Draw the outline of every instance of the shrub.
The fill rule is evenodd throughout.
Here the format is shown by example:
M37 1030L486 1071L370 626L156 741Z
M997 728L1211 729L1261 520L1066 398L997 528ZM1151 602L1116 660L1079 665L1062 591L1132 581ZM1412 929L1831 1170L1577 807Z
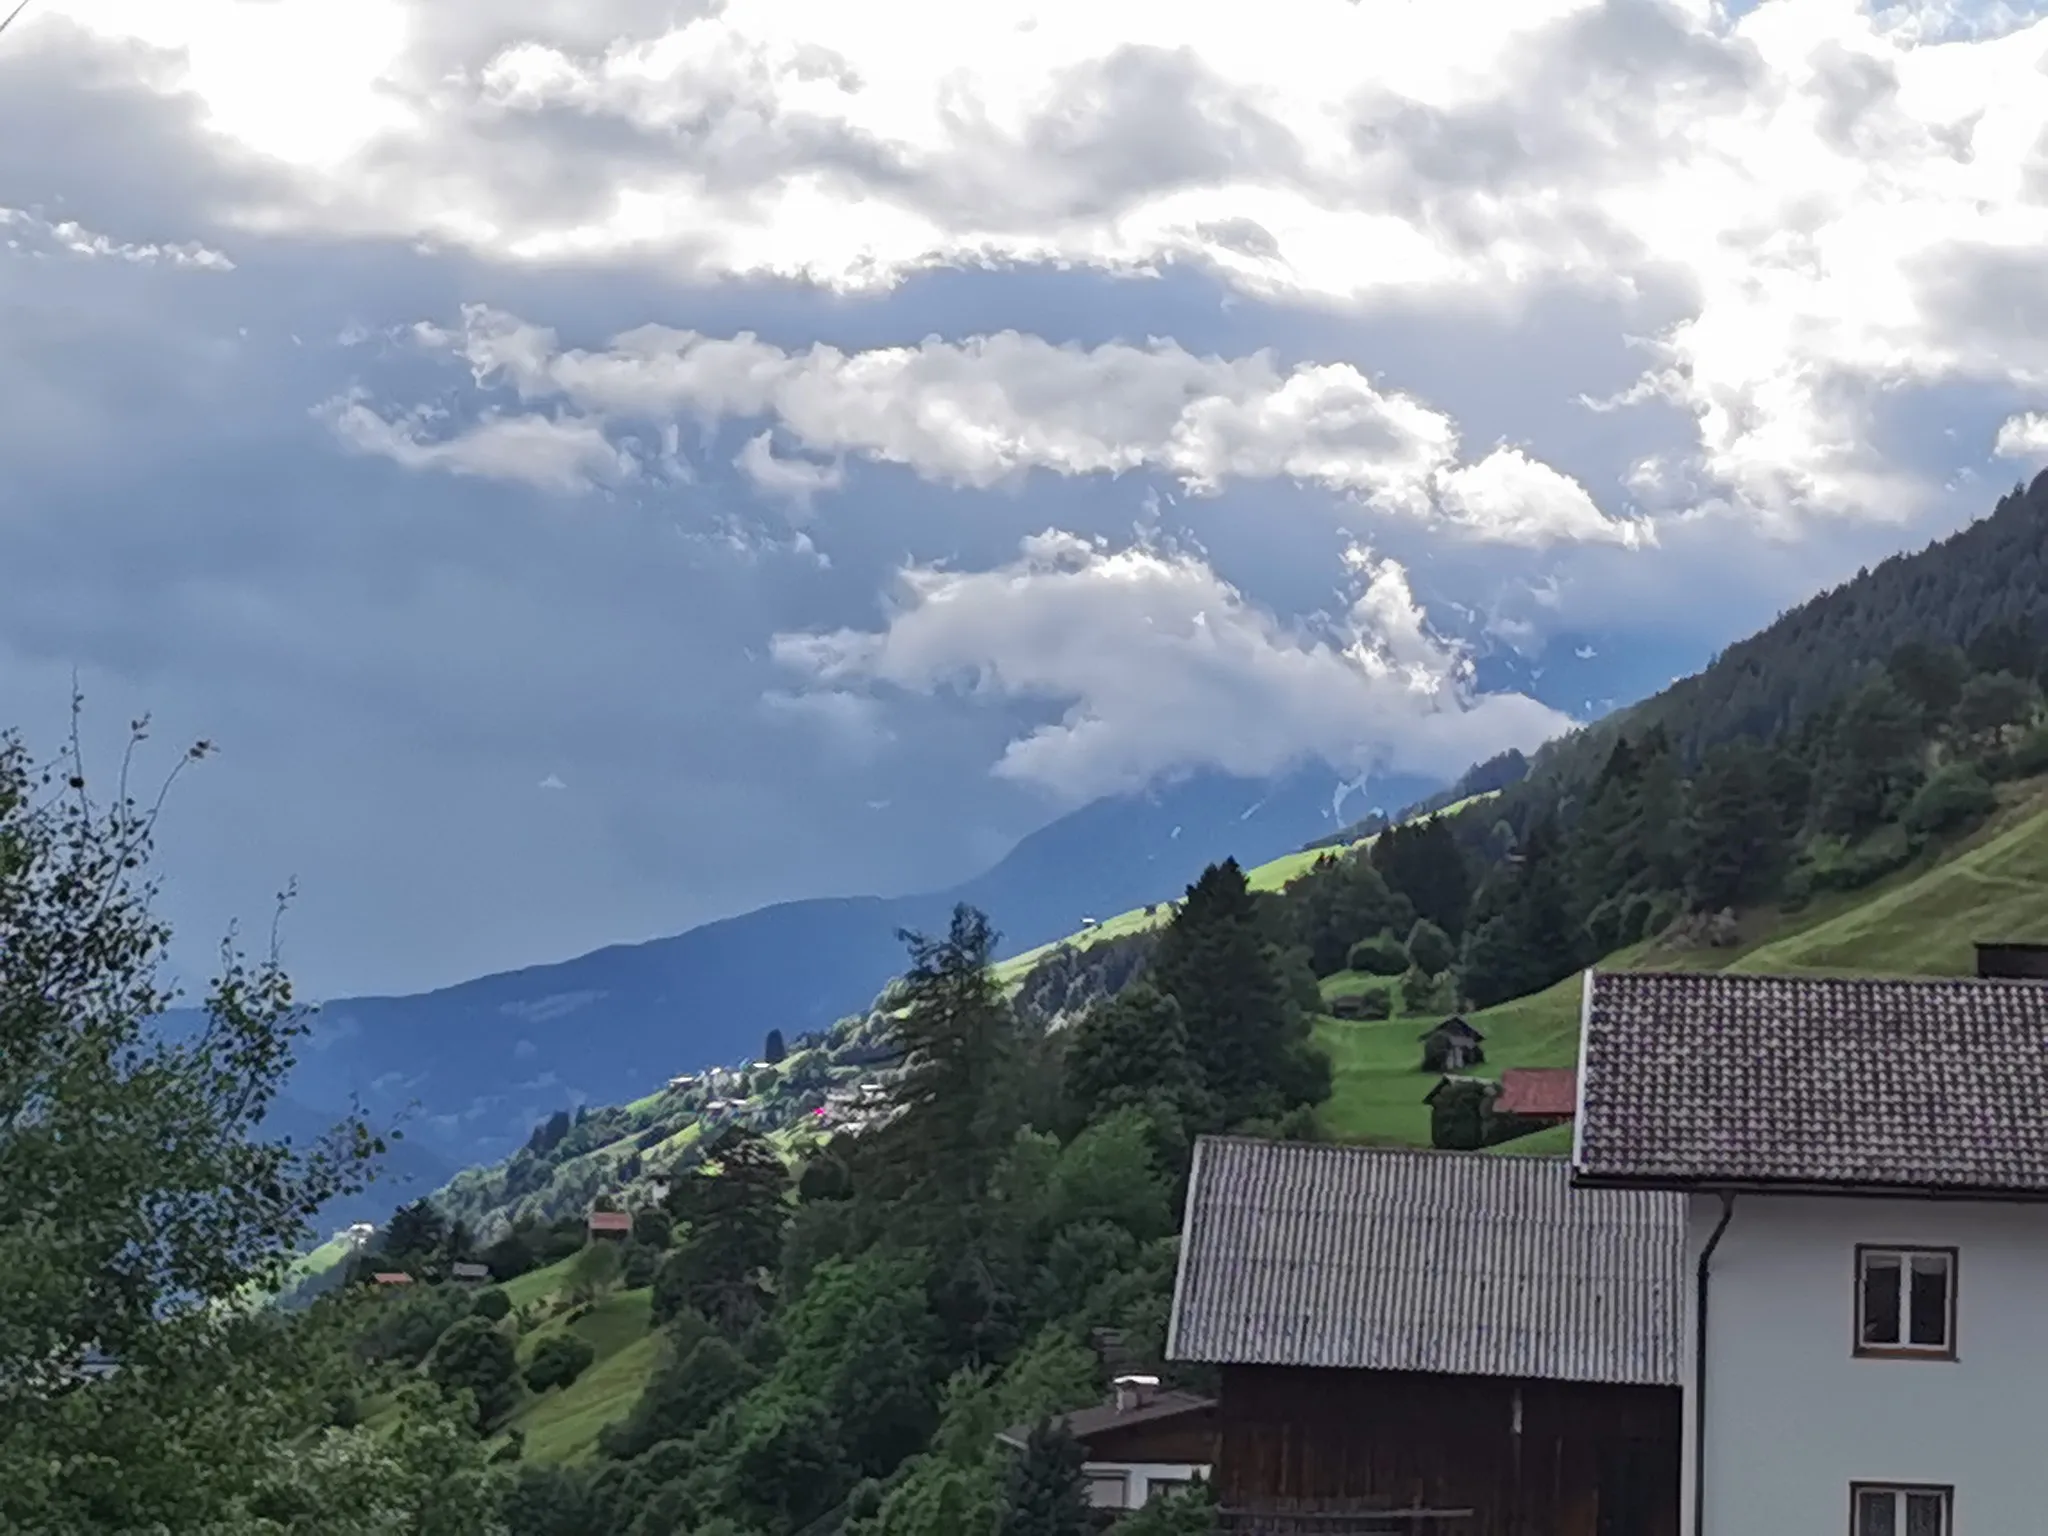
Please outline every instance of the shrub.
M1362 940L1352 946L1348 958L1349 969L1370 975L1397 976L1408 968L1409 958L1403 946L1389 935L1382 935Z
M1403 976L1399 984L1403 1014L1421 1014L1447 1012L1456 1005L1456 977L1448 970L1436 975L1427 974L1419 968L1410 968Z
M2006 760L2006 771L2013 777L2031 777L2048 771L2048 725L2029 730L2012 748Z
M626 1248L621 1269L621 1282L626 1289L639 1289L653 1284L662 1262L662 1254L653 1248L635 1242Z
M572 1384L594 1360L595 1351L588 1342L572 1334L552 1335L540 1342L524 1374L526 1385L537 1394L554 1387L566 1387Z
M1904 821L1909 831L1921 834L1934 834L1960 829L1981 820L1996 808L1994 791L1979 772L1965 764L1951 764L1936 772L1917 792L1906 811Z
M1428 976L1438 976L1448 969L1456 960L1456 947L1442 928L1425 918L1418 918L1410 932L1406 946L1409 959L1413 966Z
M476 1293L472 1303L472 1314L494 1323L504 1320L511 1312L511 1302L506 1292L496 1287L490 1287Z

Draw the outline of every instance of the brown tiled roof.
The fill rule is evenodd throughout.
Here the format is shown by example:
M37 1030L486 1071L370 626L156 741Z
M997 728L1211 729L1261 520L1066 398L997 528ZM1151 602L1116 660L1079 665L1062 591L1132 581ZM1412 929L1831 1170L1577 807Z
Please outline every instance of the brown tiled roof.
M1570 1117L1576 1113L1577 1073L1572 1068L1523 1068L1505 1070L1501 1075L1501 1093L1492 1106L1496 1113L1546 1117Z
M381 1285L403 1285L412 1283L412 1276L406 1273L398 1272L377 1272L373 1274L374 1282Z
M632 1226L632 1219L629 1213L614 1211L595 1211L590 1213L588 1224L590 1230L628 1232Z
M1615 972L1587 976L1575 1166L1583 1179L1677 1186L1841 1187L2048 1196L2048 984L1992 980L1874 980L1687 973Z
M1563 1158L1259 1141L1233 1137L1202 1137L1196 1145L1167 1350L1168 1359L1196 1362L1424 1372L1554 1380L1672 1385L1679 1381L1684 1285L1685 1197L1661 1191L1575 1189Z
M1215 1400L1170 1389L1159 1391L1147 1404L1121 1410L1113 1403L1078 1410L1058 1417L1056 1421L1084 1445L1093 1436L1109 1430L1210 1412L1216 1407ZM997 1436L999 1440L1016 1447L1024 1447L1033 1425L1020 1423L1000 1431Z

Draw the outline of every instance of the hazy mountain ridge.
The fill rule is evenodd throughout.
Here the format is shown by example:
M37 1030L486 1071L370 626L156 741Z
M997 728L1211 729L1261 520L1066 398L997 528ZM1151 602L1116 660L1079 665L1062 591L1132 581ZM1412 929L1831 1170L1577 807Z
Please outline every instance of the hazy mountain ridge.
M1200 773L1141 794L1092 802L1027 836L992 870L950 889L906 898L838 897L786 902L644 943L611 945L573 959L487 976L416 996L346 998L324 1003L291 1085L305 1120L330 1119L357 1101L380 1123L401 1118L407 1135L405 1162L363 1207L378 1211L463 1167L503 1159L548 1113L575 1102L616 1103L636 1098L677 1073L751 1060L771 1027L792 1040L863 1009L902 966L901 929L936 930L959 901L991 914L1011 954L1071 933L1087 919L1174 896L1210 861L1231 854L1251 863L1301 847L1378 803L1392 810L1438 788L1414 778L1374 780L1365 793L1344 794L1339 774L1311 765L1267 782Z

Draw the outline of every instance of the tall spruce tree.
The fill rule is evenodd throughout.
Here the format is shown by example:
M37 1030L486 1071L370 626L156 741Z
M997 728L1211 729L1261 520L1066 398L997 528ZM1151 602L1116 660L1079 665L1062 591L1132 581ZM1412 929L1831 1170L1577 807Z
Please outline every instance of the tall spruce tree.
M874 1159L915 1202L962 1213L978 1205L1015 1127L1017 1100L1010 1090L1018 1044L1014 1014L989 969L996 936L984 914L964 904L956 907L945 938L903 933L913 960L898 989L899 1012L890 1034L904 1061L889 1093L890 1122L872 1134Z
M1412 915L1429 919L1455 939L1462 935L1472 897L1471 871L1447 817L1433 815L1420 822L1390 827L1373 842L1370 861L1391 891L1405 897L1412 905ZM1397 932L1406 932L1406 924L1392 923ZM1359 933L1356 938L1370 937L1371 933Z
M1229 1125L1276 1115L1318 1096L1327 1083L1327 1067L1309 1042L1309 1022L1289 996L1276 953L1263 930L1261 913L1234 858L1209 867L1187 891L1184 903L1162 936L1152 964L1154 985L1177 1003L1187 1032L1189 1054L1208 1093L1216 1125Z
M1718 910L1748 903L1769 889L1779 874L1787 850L1771 793L1762 752L1751 741L1741 740L1710 750L1693 784L1689 802L1689 897L1698 910Z
M772 1293L771 1277L780 1261L790 1175L781 1157L761 1135L743 1126L729 1123L702 1145L702 1160L671 1188L667 1211L683 1229L682 1237L657 1274L652 1303L658 1320L666 1321L687 1309L695 1310L729 1332L743 1331L766 1312Z

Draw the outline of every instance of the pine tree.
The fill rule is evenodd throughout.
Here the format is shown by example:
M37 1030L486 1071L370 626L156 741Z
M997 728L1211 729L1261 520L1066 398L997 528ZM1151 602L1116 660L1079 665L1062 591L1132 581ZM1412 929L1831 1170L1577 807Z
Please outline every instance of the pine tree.
M385 1232L382 1246L385 1256L395 1265L427 1261L439 1256L449 1232L446 1220L432 1202L424 1198L405 1205L395 1212Z
M889 1092L890 1122L872 1134L874 1159L906 1190L924 1192L938 1206L960 1212L977 1205L1016 1125L1016 1100L1009 1090L1017 1053L1016 1020L989 968L996 935L983 914L964 905L955 908L947 936L941 940L905 932L913 963L900 984L900 1015L892 1024L892 1040L905 1061Z
M1786 848L1759 750L1744 740L1710 751L1690 794L1688 833L1691 899L1697 909L1715 911L1748 903L1770 888L1782 868Z
M1288 996L1275 951L1263 934L1261 914L1235 860L1206 868L1161 938L1151 969L1155 986L1177 1003L1187 1032L1189 1054L1212 1104L1217 1126L1277 1115L1316 1096L1318 1060L1308 1042L1309 1023Z
M1011 1469L998 1536L1087 1536L1090 1531L1089 1512L1082 1480L1083 1452L1077 1441L1062 1428L1048 1421L1035 1426Z
M657 1274L652 1303L658 1320L665 1320L691 1308L732 1332L742 1331L767 1310L771 1294L771 1277L780 1263L789 1173L779 1154L762 1136L743 1126L727 1124L702 1146L703 1160L671 1189L667 1205L671 1216L687 1230Z
M769 1029L765 1040L762 1060L770 1065L778 1064L786 1058L787 1050L783 1034L780 1029Z

